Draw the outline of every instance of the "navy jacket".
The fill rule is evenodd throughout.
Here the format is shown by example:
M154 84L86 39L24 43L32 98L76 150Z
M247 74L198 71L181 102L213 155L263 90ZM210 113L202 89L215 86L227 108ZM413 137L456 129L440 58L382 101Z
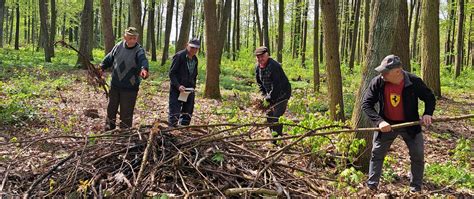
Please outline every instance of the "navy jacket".
M418 111L418 98L425 102L425 106L423 115L433 115L435 108L436 100L434 95L432 92L420 78L403 70L404 76L404 87L402 93L403 106L405 122L419 121L420 117ZM372 79L365 93L362 104L362 108L372 122L377 126L383 121L385 121L391 124L395 124L395 122L388 120L384 115L384 89L385 83L380 74ZM421 125L411 126L406 128L409 134L416 134L421 132ZM379 110L378 114L374 106L379 102Z
M193 72L191 74L189 71L187 65L187 51L188 50L184 49L174 54L169 74L170 80L170 89L172 90L174 89L179 90L179 86L182 85L187 88L194 88L196 87L196 83L198 71L198 60L196 56L193 56L193 60L195 61L196 65Z
M276 103L282 100L291 98L291 85L289 81L280 64L276 61L271 58L269 58L266 68L270 71L269 77L272 83L270 88L265 88L265 82L262 82L262 79L260 75L258 63L255 68L256 78L257 83L262 94L263 95L270 94L270 98L269 103Z

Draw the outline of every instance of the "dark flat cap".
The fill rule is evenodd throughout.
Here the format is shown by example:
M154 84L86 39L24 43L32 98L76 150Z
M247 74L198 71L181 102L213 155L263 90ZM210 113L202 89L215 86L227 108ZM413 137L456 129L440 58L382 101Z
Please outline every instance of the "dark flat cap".
M193 38L189 40L188 45L194 48L200 48L200 40L197 38Z
M384 58L379 66L375 68L376 71L380 73L383 73L388 71L394 68L396 68L402 64L399 57L395 55L391 54L393 55L389 55Z

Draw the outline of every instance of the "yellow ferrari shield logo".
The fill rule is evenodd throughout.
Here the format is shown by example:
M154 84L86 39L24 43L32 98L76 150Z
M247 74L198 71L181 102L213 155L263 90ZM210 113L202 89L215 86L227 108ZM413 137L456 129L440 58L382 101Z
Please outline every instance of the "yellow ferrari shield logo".
M401 98L399 97L401 96L393 93L391 94L390 95L390 100L391 104L393 107L397 107L400 102Z

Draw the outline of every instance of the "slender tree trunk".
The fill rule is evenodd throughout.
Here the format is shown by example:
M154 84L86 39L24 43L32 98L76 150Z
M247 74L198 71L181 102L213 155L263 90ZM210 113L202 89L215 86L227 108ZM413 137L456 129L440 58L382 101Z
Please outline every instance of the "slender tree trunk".
M401 61L403 64L403 69L410 72L411 70L410 57L409 50L409 39L410 33L408 27L407 21L408 17L408 10L406 0L399 0L400 2L400 8L398 17L397 22L397 27L396 40L393 47L392 48L392 53L395 54L400 57Z
M81 68L83 69L87 69L87 65L89 60L91 60L92 47L91 42L90 40L94 38L92 37L93 31L93 0L85 0L84 3L84 7L81 16L81 28L79 50L80 53L85 56L85 60L78 56L78 60L77 63L81 63Z
M355 54L357 37L358 33L359 25L360 4L360 1L362 0L355 0L355 13L353 33L352 40L350 57L349 62L349 67L350 71L353 71L354 65Z
M282 63L283 46L284 42L284 19L285 7L284 0L279 0L279 11L278 30L277 49L277 61L281 63ZM319 0L315 0L317 1Z
M185 0L183 18L182 16L181 28L179 32L179 37L177 43L176 42L175 52L177 52L180 50L184 49L186 44L189 37L189 35L191 23L192 14L194 9L195 1L193 0Z
M464 55L463 55L464 35L464 0L459 0L458 3L458 9L457 14L458 18L457 37L456 57L455 62L455 78L459 77L460 74L462 70L463 64L463 59Z
M167 5L166 23L165 28L165 36L163 53L161 62L161 66L164 66L168 58L169 45L170 41L170 37L172 22L173 12L174 0L168 0Z
M367 52L368 43L369 39L369 31L370 23L369 25L370 17L370 4L371 0L365 0L364 9L364 47L363 51L364 57Z
M323 18L324 34L324 44L327 75L328 82L329 102L329 106L330 116L332 120L339 120L344 121L344 108L342 92L342 80L340 68L340 64L338 48L338 32L337 28L336 7L336 3L332 0L322 0L321 5L322 14Z
M370 82L378 73L374 70L385 56L391 53L391 49L395 40L395 36L397 25L396 21L398 17L400 1L373 0L373 7L371 10L370 31L368 47L367 53L361 70L362 72L361 82L356 96L356 100L352 117L352 122L354 129L373 126L361 108L363 97ZM360 166L361 170L367 172L369 163L372 145L372 133L356 133L356 138L365 140L366 144L365 148L360 150L361 152L360 156L356 164Z
M299 54L301 38L300 32L301 30L301 0L296 0L295 3L296 4L295 11L295 16L293 42L294 40L293 44L292 57L294 58L298 58Z
M160 48L161 48L162 40L162 17L164 8L164 4L162 4L162 1L159 1L159 6L158 6L160 10L157 19L157 37L156 39L157 43L157 47Z
M421 56L421 68L422 78L428 87L432 89L437 97L441 97L440 78L440 58L439 25L439 0L431 0L427 1L422 1L421 11L422 9L421 18L421 48L420 52Z
M179 28L178 24L179 18L179 0L176 0L176 12L174 13L176 13L175 17L176 15L175 22L175 41L174 39L175 43L178 39L179 29L177 28Z
M49 43L46 44L51 46L49 48L49 49L52 56L53 58L55 55L54 48L54 44L56 36L57 28L57 13L56 4L56 0L51 0L51 21L50 38Z
M447 33L446 41L445 46L445 64L446 66L451 64L450 59L451 56L450 55L452 50L451 47L451 29L455 27L452 26L452 22L454 19L454 14L453 1L455 0L449 0L447 1L448 5L448 21L446 33Z
M5 43L9 42L8 41L9 23L9 19L10 15L9 14L9 9L7 5L4 9L5 13L5 20L4 24L5 22L4 37Z
M302 49L301 52L301 59L302 67L305 68L306 68L305 62L306 56L306 50L307 32L307 27L308 21L307 23L308 12L309 2L306 2L306 0L304 0L304 7L302 23L303 21L302 41L301 46Z
M147 33L149 36L151 44L151 60L153 61L157 61L156 49L155 32L155 6L156 2L155 0L151 0L151 4L149 14L149 27L148 31L150 31Z
M4 25L5 8L5 1L7 0L0 0L0 48L3 48L4 34L3 23Z
M105 54L109 53L112 49L114 45L114 42L115 38L113 33L112 20L112 12L110 2L110 0L101 0L101 20L103 36L104 38Z
M416 11L413 33L412 41L411 58L417 61L418 61L418 52L417 41L419 25L419 17L421 12L420 8L421 6L420 1L422 0L418 0L415 7Z
M472 49L473 41L471 37L472 37L472 13L470 13L469 27L468 34L468 46L466 58L466 65L469 66L473 66L474 63L471 61L472 57Z
M313 40L313 75L314 87L313 85L314 92L320 92L320 78L319 63L318 54L319 56L318 47L319 46L318 42L319 36L318 38L319 28L319 0L315 0L314 18L313 35L314 33Z
M263 5L262 9L263 13L263 19L262 17L263 22L262 24L264 40L264 46L267 46L265 47L270 48L269 33L269 26L268 28L269 22L269 18L268 11L269 7L268 4L269 4L268 0L263 0ZM268 50L271 52L271 49Z
M16 13L16 19L15 36L15 44L14 48L15 50L19 50L19 41L20 25L20 10L19 5L17 2L15 7Z
M40 20L41 36L42 38L41 39L43 42L45 44L49 43L49 34L47 21L48 19L47 3L46 0L39 0L39 8ZM52 52L47 48L51 47L49 45L43 45L45 56L45 62L51 62L51 57L53 56L49 53Z
M122 37L122 22L123 24L122 18L124 17L123 14L123 4L122 0L118 0L119 7L118 12L119 13L118 16L118 25L116 31L117 29L116 33L116 37L118 38Z
M236 29L234 33L237 35L235 37L236 39L235 43L236 47L236 51L239 51L240 49L240 26L241 22L240 17L241 19L240 12L240 0L235 0L236 2L236 13L235 17L236 23Z
M13 38L13 28L14 24L15 10L13 7L11 10L10 17L11 15L10 19L9 24L10 22L9 28L9 32L8 43L10 46Z
M259 13L257 0L254 0L254 6L255 16L256 22L255 22L257 26L256 27L258 32L259 38L259 46L265 45L264 44L263 40L264 41L262 29L260 23L260 18Z

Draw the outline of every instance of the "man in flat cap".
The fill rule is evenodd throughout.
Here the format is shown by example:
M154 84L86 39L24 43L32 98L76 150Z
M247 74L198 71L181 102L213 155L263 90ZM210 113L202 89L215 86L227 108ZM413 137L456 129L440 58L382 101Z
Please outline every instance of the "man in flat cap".
M190 124L193 112L195 100L195 94L194 90L196 87L196 83L198 71L198 60L196 55L200 47L200 40L196 38L193 38L187 43L186 48L176 53L173 58L169 74L170 80L169 103L169 112L168 121L171 126L184 125L188 125Z
M383 60L379 66L374 69L381 74L372 79L365 93L362 104L362 108L368 117L379 129L374 135L372 152L369 169L369 176L367 184L368 188L372 190L376 190L381 176L383 162L389 148L396 137L400 135L408 147L411 163L410 192L420 192L422 188L424 165L424 143L420 125L413 126L404 128L392 129L391 125L405 122L418 121L427 126L431 124L432 120L432 116L435 109L435 97L432 92L419 77L407 72L402 69L402 64L399 57L394 55L388 55ZM418 98L425 102L424 112L421 118L418 113ZM375 107L375 103L379 104L378 113Z
M260 91L263 96L265 101L269 102L269 108L267 114L267 123L276 123L279 121L279 117L283 115L286 110L289 99L291 95L291 85L285 73L282 68L281 64L276 61L270 57L269 52L267 47L261 46L256 49L254 53L256 57L257 63L255 67L256 79ZM283 124L277 124L270 127L273 136L282 136Z
M112 72L111 88L109 94L109 101L107 109L107 117L105 130L111 130L116 128L116 117L119 106L120 108L120 128L132 128L133 114L141 79L145 79L149 76L148 71L149 66L148 61L145 55L145 51L137 41L139 34L136 28L132 27L129 27L124 31L123 40L116 44L110 52L105 57L100 65L103 73L108 67L113 67Z

